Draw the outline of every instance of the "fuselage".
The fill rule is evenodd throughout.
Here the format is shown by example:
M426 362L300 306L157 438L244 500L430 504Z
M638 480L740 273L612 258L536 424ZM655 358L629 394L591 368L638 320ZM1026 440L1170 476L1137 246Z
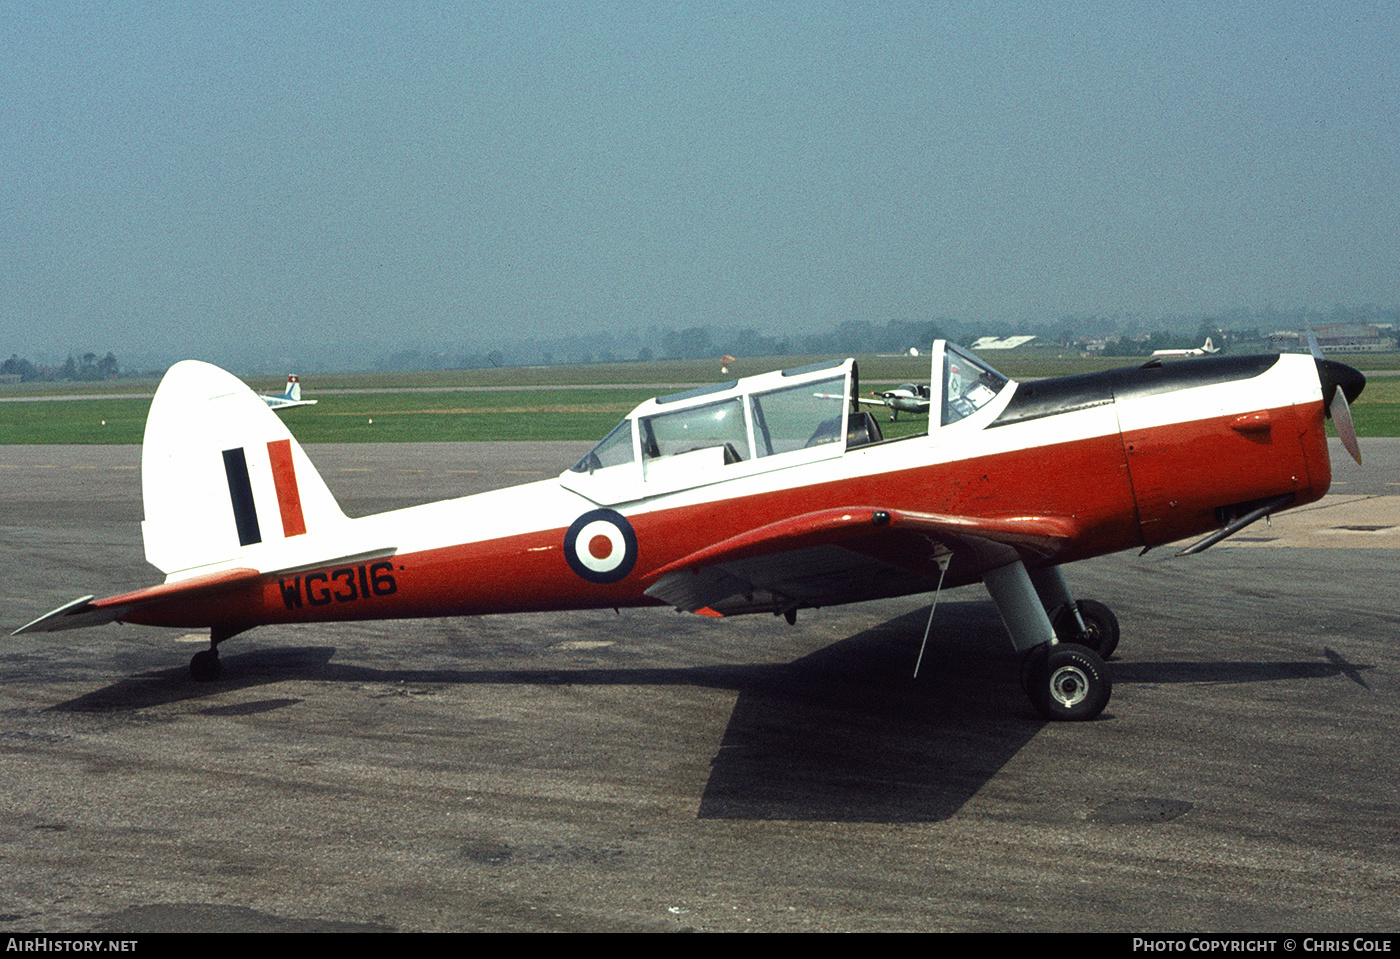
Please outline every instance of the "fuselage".
M870 507L991 519L1033 516L1071 517L1079 533L1056 563L1171 542L1217 529L1228 511L1286 495L1293 506L1318 499L1331 484L1322 389L1314 360L1304 356L1226 357L1020 383L1000 378L954 415L961 396L945 382L940 404L937 354L929 433L888 441L859 433L853 404L842 404L840 435L833 441L787 450L765 444L754 421L759 398L802 389L760 377L740 382L731 399L750 419L740 442L669 452L646 432L676 411L709 409L720 402L707 396L641 407L619 427L616 462L604 456L555 479L352 520L340 539L393 547L390 553L264 576L230 597L138 611L132 622L192 626L459 615L649 605L652 573L707 546L784 519L826 509ZM830 377L847 377L848 397L856 391L850 362ZM973 581L952 568L947 586ZM931 587L900 582L897 592Z

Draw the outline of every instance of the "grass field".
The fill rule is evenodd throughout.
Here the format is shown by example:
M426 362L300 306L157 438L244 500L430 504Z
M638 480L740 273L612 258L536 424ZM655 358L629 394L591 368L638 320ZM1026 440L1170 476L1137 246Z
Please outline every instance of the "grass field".
M317 398L319 405L294 409L281 414L302 443L349 442L541 440L584 440L602 437L624 415L646 398L696 385L815 361L823 358L789 356L740 361L725 378L714 360L413 372L316 375L304 384L306 398ZM0 402L0 444L63 444L140 443L155 380L122 380L92 384L43 384L0 387L0 397L33 397L34 402ZM1400 436L1400 375L1373 375L1353 412L1361 436ZM862 388L928 380L927 358L875 356L858 358ZM1133 364L1132 360L1058 360L1007 356L993 360L1004 373L1019 378L1064 375ZM926 417L902 417L898 424L876 410L886 437L900 436L927 429ZM1368 354L1343 358L1364 370L1400 370L1400 354ZM261 392L280 392L283 379L250 377L249 385ZM44 400L55 395L75 395L95 398Z

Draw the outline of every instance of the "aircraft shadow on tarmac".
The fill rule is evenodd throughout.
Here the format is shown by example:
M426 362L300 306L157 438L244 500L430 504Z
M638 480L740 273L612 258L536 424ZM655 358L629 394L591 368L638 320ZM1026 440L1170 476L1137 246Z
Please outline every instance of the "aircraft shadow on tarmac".
M293 646L262 649L224 657L224 679L210 686L192 682L184 666L141 673L52 707L64 711L133 711L293 679L366 683L689 686L733 690L738 694L699 804L699 818L872 822L935 821L952 816L1045 725L1026 701L1019 682L1019 660L1009 647L987 639L1004 633L995 605L986 601L943 604L917 680L911 674L929 612L926 607L894 618L786 664L560 669L381 669L334 662L334 646ZM1246 683L1345 676L1365 687L1362 670L1328 649L1326 662L1112 661L1115 684ZM299 700L270 699L210 708L210 714L246 714L279 708Z

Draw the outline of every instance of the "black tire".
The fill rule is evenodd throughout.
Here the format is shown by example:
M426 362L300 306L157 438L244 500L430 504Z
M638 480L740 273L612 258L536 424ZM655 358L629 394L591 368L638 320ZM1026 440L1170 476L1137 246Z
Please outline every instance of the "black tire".
M217 654L213 649L202 651L194 655L190 663L190 669L193 679L198 682L211 682L217 680L221 673L221 664Z
M1093 650L1105 661L1111 657L1119 644L1120 630L1117 618L1109 607L1098 601L1087 599L1075 603L1087 631L1079 635L1075 619L1068 609L1063 609L1055 624L1056 637L1062 642L1083 645Z
M1031 648L1023 655L1020 670L1020 680L1023 691L1028 697L1033 697L1033 678L1043 667L1043 663L1052 644L1044 643Z
M1037 711L1047 719L1054 721L1083 721L1095 719L1106 706L1111 695L1112 685L1102 659L1092 650L1074 643L1056 643L1048 648L1042 658L1037 658L1031 667L1028 681L1030 698Z

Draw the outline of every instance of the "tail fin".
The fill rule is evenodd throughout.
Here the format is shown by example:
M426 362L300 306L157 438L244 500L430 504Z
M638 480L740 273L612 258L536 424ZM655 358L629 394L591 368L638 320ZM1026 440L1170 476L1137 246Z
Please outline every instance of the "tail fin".
M295 374L290 374L288 378L287 385L283 397L294 402L300 402L302 398L299 377Z
M266 570L283 566L300 553L308 533L335 530L347 521L325 484L285 425L254 392L232 375L207 363L186 360L172 367L161 382L147 418L142 459L142 480L145 517L142 527L147 559L174 581L236 565Z

